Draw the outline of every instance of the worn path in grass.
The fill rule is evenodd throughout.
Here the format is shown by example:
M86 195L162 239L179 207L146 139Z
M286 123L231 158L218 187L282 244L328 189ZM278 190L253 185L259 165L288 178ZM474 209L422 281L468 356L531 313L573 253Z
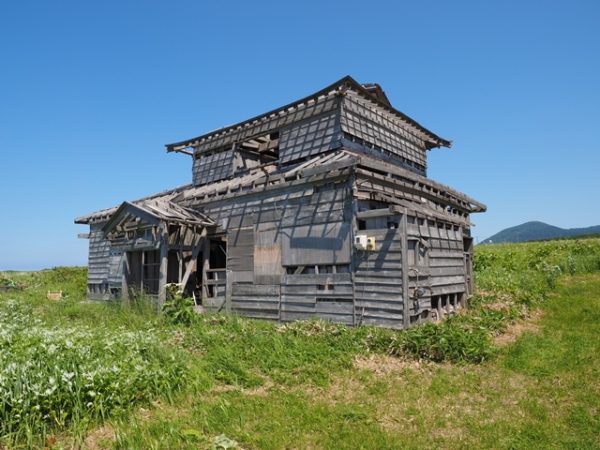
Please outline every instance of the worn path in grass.
M565 278L543 307L544 313L537 320L536 327L528 328L516 341L504 347L496 360L480 365L444 365L429 363L404 362L388 357L361 358L350 368L336 374L325 388L313 385L291 386L269 383L255 389L217 385L202 395L186 396L173 405L158 404L109 427L118 434L117 446L124 448L196 448L208 445L214 437L222 433L237 441L245 448L422 448L426 447L465 448L600 448L600 274ZM100 447L114 445L112 434L103 432L102 437L88 442Z

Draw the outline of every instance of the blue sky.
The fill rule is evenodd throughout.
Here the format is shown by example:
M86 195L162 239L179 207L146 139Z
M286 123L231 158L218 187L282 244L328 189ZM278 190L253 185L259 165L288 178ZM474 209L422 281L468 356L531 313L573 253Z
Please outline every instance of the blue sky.
M76 238L87 227L73 224L74 217L191 181L191 160L185 155L165 153L163 145L253 116L312 93L349 73L360 82L378 82L396 107L455 144L450 148L430 151L429 176L454 187L488 204L488 213L473 216L475 237L482 239L506 227L537 219L562 227L600 225L600 145L595 137L600 125L600 1L544 1L302 2L82 1L4 1L0 9L0 186L3 202L0 217L0 269L29 269L86 263L88 241Z

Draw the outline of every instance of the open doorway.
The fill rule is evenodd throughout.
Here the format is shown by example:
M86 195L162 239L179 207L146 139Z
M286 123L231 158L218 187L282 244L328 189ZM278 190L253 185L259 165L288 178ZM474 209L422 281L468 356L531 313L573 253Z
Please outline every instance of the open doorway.
M216 237L210 237L199 254L196 263L196 270L194 278L194 285L193 296L197 305L202 305L206 300L213 304L216 299L225 298L227 255L227 243L224 236L218 236Z

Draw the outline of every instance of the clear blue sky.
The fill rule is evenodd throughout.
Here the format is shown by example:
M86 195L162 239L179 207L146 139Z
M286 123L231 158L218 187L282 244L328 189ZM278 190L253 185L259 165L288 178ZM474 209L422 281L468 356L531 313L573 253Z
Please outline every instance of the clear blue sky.
M455 144L451 148L430 151L429 175L488 204L488 213L473 216L475 237L482 239L506 227L537 219L562 227L600 225L600 145L595 137L600 127L600 1L545 1L301 2L97 1L4 1L0 7L0 154L2 206L0 216L0 269L27 269L87 263L87 241L76 237L87 228L73 223L74 217L191 181L191 160L185 155L166 153L162 144L182 140L263 112L314 92L349 73L360 82L379 82L396 107Z

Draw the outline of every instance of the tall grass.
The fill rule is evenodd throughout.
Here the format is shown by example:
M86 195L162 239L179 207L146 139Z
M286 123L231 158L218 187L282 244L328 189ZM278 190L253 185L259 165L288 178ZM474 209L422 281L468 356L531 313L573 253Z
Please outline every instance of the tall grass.
M365 327L350 328L320 321L299 322L283 325L223 315L195 315L181 324L156 315L152 305L146 305L142 298L137 304L84 303L86 270L62 268L34 273L1 273L1 277L23 286L23 291L0 292L0 446L18 443L31 446L42 445L46 434L87 427L128 411L157 397L168 398L181 390L189 394L208 389L213 383L251 388L272 383L280 385L327 384L332 374L351 367L356 356L375 353L440 362L479 363L493 357L496 350L493 341L495 335L542 303L563 274L576 274L600 270L600 240L575 240L477 247L474 261L478 294L471 299L470 308L438 324L430 323L402 331ZM46 290L63 290L66 300L49 302L45 297Z
M126 311L115 305L89 305L80 303L85 277L85 270L60 268L56 270L17 276L28 287L20 300L10 299L14 292L3 293L0 299L0 446L22 444L31 447L41 446L45 441L46 436L59 430L80 428L130 410L133 405L147 403L158 396L169 397L180 389L187 379L187 366L181 353L165 345L149 323L144 327L133 319L140 316L138 311ZM43 299L45 291L53 285L60 286L66 294L66 300L51 303ZM150 316L143 312L141 318Z

